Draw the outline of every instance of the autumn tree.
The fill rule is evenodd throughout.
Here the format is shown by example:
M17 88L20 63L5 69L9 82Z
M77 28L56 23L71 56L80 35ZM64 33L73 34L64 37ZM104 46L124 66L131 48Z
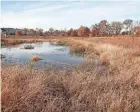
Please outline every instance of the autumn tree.
M85 37L89 36L90 33L90 29L88 27L82 26L78 29L78 36L85 36Z
M67 35L70 36L71 36L71 34L73 31L72 27L71 29L67 31Z
M72 38L73 37L78 36L77 31L78 30L73 30L71 33Z
M134 35L139 36L140 36L140 21L133 21L133 31Z
M140 21L133 21L132 27L131 31L133 35L139 35L140 29Z
M112 34L112 31L111 26L112 25L108 24L107 20L103 20L101 21L100 22L100 23L93 25L92 24L91 31L91 35L94 36L106 36Z
M21 31L17 30L16 31L15 35L17 36L21 36Z
M96 25L92 25L90 31L91 29L91 36L99 36L100 31L99 26L98 24L94 24Z
M135 34L136 36L140 36L140 26L138 27L136 27L135 30Z
M100 22L98 26L99 28L99 32L100 36L105 36L109 34L110 27L107 21L108 20L104 20L100 21Z

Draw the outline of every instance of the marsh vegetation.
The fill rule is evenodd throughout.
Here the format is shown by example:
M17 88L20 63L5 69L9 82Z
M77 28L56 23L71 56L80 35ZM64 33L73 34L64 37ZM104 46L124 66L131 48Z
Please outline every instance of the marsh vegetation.
M6 112L13 111L18 111L22 112L26 111L31 112L36 112L40 111L45 112L73 112L77 111L96 112L139 112L140 110L140 59L139 55L135 55L140 53L139 44L139 37L136 37L132 46L128 43L131 38L106 38L97 38L99 39L87 38L81 39L79 38L60 40L62 44L62 41L67 42L72 52L84 53L88 59L88 61L83 62L68 70L66 69L55 69L51 65L50 69L42 68L36 69L31 61L27 66L26 64L20 65L3 65L2 68L2 111ZM40 57L34 57L36 61ZM124 42L119 44L120 39ZM123 41L126 39L129 41ZM127 44L130 47L126 47Z

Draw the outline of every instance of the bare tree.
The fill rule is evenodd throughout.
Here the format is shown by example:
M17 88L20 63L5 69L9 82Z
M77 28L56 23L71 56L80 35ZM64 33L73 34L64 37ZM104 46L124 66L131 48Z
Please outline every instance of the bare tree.
M43 34L43 29L39 28L36 28L36 35L42 36Z
M53 28L49 28L49 33L50 31L51 37L54 33L54 29Z
M123 27L123 24L120 22L114 21L114 23L113 21L111 25L112 33L116 35L120 34L121 31Z
M104 36L109 35L109 31L110 27L107 21L108 20L103 20L99 23L99 27L98 25L100 31L101 32L99 32L101 36Z
M134 21L130 19L126 19L123 23L123 27L126 31L127 32L129 33L127 34L131 34L133 22Z

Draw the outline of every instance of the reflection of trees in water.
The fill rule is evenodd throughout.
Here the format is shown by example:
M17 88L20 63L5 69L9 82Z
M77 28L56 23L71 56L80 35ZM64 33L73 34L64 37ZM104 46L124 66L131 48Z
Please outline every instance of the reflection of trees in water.
M79 57L85 57L85 53L83 52L77 52L74 50L70 50L69 53L71 56L79 56L77 57L81 56Z
M26 43L22 44L22 46L29 46L27 45L31 46L29 45L36 47L42 47L43 46L43 42L39 42L35 43L28 43L24 44Z
M59 48L55 50L58 51L65 52L69 50L66 48Z

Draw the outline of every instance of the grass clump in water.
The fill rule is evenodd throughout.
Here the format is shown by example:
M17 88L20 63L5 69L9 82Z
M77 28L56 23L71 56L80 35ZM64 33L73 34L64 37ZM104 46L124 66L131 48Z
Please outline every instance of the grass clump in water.
M1 57L1 59L6 58L6 56L2 54L0 55Z
M37 61L42 60L37 56L32 56L31 60L34 62L39 62Z
M24 45L24 49L34 49L34 46L30 45L26 45L25 47Z
M77 54L81 55L85 54L86 48L85 46L79 45L73 45L75 46L71 46L70 49L70 53L73 54Z
M68 42L65 40L61 40L57 42L56 41L56 45L65 46L63 45L68 45Z

